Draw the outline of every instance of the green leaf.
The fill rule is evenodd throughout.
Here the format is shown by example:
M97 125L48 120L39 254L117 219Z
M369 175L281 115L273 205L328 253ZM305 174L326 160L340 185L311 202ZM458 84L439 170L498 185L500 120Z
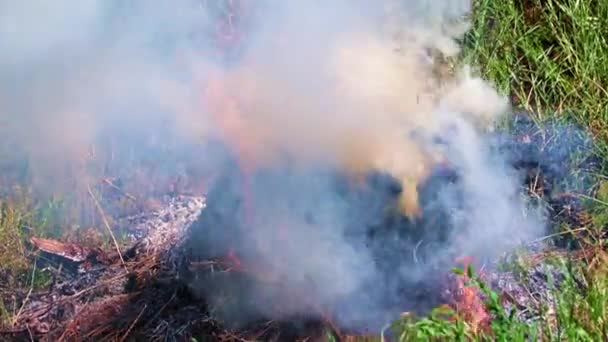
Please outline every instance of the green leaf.
M462 275L460 276L464 275L464 270L463 270L460 268L454 268L453 267L452 272L457 275Z
M473 278L474 275L473 268L472 264L468 264L467 267L467 275L469 278Z
M499 301L499 297L497 293L493 291L490 291L489 294L490 299L492 302L493 303L498 303Z

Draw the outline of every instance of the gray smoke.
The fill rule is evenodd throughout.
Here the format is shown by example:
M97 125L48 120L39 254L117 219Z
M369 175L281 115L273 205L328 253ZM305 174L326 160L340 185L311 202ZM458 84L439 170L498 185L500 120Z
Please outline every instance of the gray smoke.
M446 79L437 76L434 53L453 58L459 51L457 40L465 32L469 1L265 1L255 4L240 53L229 64L216 60L212 38L217 22L206 1L169 1L51 0L35 2L0 1L0 133L19 146L18 155L27 155L37 186L72 192L75 183L124 172L134 158L174 173L185 172L175 165L205 164L205 170L215 170L229 155L250 170L266 170L271 175L252 181L255 214L246 231L237 237L221 231L199 233L220 249L234 246L249 263L262 265L282 285L282 295L263 286L250 285L255 307L266 315L317 314L318 306L330 307L342 325L355 326L366 320L382 320L395 309L387 301L400 291L385 269L376 266L379 246L369 247L366 230L383 200L361 199L355 213L334 185L334 172L347 174L356 188L357 178L372 171L386 172L398 181L404 192L397 207L410 216L418 212L416 185L420 185L438 162L447 161L463 176L456 192L447 190L437 200L442 210L450 212L450 233L464 237L463 241L452 238L427 263L440 262L454 251L491 258L509 249L515 242L542 234L542 218L527 213L527 204L518 194L519 181L506 163L488 149L482 133L508 112L507 100L465 69ZM424 270L394 269L397 279L424 279ZM436 137L448 138L447 144L440 146L431 141ZM401 255L387 252L384 258L398 261ZM219 140L230 153L216 148L213 142ZM281 236L279 226L287 227L287 237ZM218 201L225 212L231 203ZM204 176L193 170L189 177Z

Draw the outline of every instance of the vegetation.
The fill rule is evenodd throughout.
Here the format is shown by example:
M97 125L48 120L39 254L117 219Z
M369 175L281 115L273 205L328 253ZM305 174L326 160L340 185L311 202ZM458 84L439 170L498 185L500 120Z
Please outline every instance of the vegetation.
M31 261L31 250L27 245L27 237L35 226L44 227L42 221L34 222L35 218L26 202L6 201L0 201L0 256L0 323L8 323L12 317L18 314L19 310L18 302L23 299L21 292L41 288L49 284L50 276L43 270L37 268ZM13 291L12 296L6 296L4 291ZM5 298L14 298L9 304Z
M559 0L510 0L506 1L476 0L473 15L473 27L465 42L464 60L479 68L484 77L495 83L499 89L510 95L514 103L536 114L539 120L558 117L573 120L583 125L605 141L608 136L608 54L608 37L608 3L599 0L583 1Z

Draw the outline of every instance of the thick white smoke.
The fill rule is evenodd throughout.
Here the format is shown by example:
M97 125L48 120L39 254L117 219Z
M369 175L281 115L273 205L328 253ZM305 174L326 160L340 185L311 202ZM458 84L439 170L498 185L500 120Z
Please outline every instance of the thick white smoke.
M392 174L403 186L402 210L414 217L418 213L416 188L438 163L448 162L461 173L462 203L442 195L444 209L457 208L452 215L454 230L466 238L447 247L479 256L493 256L509 247L512 241L540 234L543 227L535 218L527 218L525 202L518 197L518 179L484 146L483 131L508 111L507 101L485 82L463 70L448 78L437 74L436 54L452 57L459 53L457 40L465 32L469 1L264 1L255 4L251 27L246 32L242 54L230 65L216 62L209 33L216 25L203 0L168 1L51 0L35 2L0 1L0 121L3 138L18 142L27 154L41 186L64 184L54 181L66 176L66 164L72 172L69 177L99 177L84 165L98 141L122 131L112 147L121 152L135 150L149 159L159 151L139 146L152 138L184 141L193 145L220 139L248 169L290 167L297 176L281 178L257 192L260 207L240 247L300 296L313 298L323 306L344 307L336 313L343 324L354 324L384 311L386 305L378 299L394 290L380 281L377 289L347 304L343 302L364 286L383 280L364 241L364 232L345 237L353 221L325 173L306 173L318 166L342 171L355 179L375 169ZM298 300L283 305L281 313L313 313L309 303ZM292 191L294 203L272 203L272 194L279 189ZM216 157L195 151L186 158L215 165ZM304 224L293 219L294 212L313 212L314 223ZM289 225L287 241L277 238L276 225ZM447 149L432 142L435 136L447 139ZM264 309L274 307L261 302L257 305Z

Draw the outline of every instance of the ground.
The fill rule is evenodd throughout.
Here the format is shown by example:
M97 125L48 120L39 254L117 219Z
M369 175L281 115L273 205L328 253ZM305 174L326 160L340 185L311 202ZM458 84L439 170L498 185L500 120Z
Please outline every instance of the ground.
M608 106L608 2L597 0L580 1L562 0L475 0L472 31L466 37L460 62L470 63L485 78L491 81L511 99L516 108L524 109L541 125L547 121L576 122L593 134L596 152L601 163L594 185L594 195L581 198L587 220L575 227L564 224L562 230L546 239L560 238L567 235L577 243L567 252L536 254L524 252L504 265L515 273L524 275L540 262L558 267L563 278L559 289L549 290L553 299L551 306L530 308L544 313L532 323L506 313L502 294L490 289L484 276L478 277L475 270L465 267L454 272L470 280L472 286L485 294L486 310L491 316L490 322L477 323L465 312L455 314L442 307L428 317L411 317L407 315L394 324L401 341L422 340L503 340L524 341L536 336L543 340L571 340L596 341L608 339L608 257L605 248L605 233L608 222L608 184L602 171L608 164ZM45 288L51 280L47 271L29 262L32 251L28 241L30 236L59 237L89 246L105 245L112 248L123 241L118 231L111 237L102 221L98 222L100 229L70 229L66 218L57 217L61 203L56 201L40 203L31 200L27 190L20 190L18 195L0 203L0 324L7 326L19 318L23 307L18 304L33 291ZM542 306L543 301L527 303Z

